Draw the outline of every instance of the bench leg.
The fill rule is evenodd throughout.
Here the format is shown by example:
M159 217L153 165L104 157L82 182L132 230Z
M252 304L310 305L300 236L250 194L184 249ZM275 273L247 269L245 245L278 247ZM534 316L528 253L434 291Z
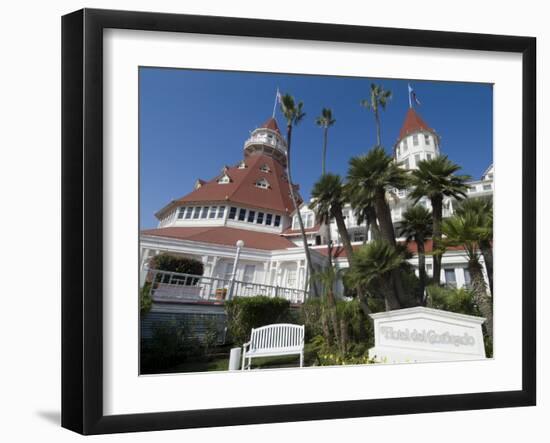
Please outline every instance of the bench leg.
M300 354L300 367L303 367L304 359L304 354L302 351Z
M248 359L248 368L246 369L250 370L251 368L251 362L252 358L250 356Z

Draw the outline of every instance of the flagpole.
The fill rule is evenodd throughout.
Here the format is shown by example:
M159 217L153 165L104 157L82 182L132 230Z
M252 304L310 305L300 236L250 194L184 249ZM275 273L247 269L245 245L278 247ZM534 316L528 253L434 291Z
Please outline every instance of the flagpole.
M275 118L276 109L278 96L279 96L279 88L277 87L273 109L272 118Z
M409 104L409 108L412 108L411 93L411 89L412 89L409 83L408 85L408 96Z

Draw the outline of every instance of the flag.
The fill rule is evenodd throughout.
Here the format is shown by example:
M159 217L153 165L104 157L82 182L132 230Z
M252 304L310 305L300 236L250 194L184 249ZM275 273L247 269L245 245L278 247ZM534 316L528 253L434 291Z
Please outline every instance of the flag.
M421 105L421 103L416 94L413 88L408 83L409 101L409 107L413 108L412 107L412 99L417 105Z
M277 103L281 104L282 102L282 97L280 93L279 88L277 88L275 100L273 109L272 118L275 118L276 110Z

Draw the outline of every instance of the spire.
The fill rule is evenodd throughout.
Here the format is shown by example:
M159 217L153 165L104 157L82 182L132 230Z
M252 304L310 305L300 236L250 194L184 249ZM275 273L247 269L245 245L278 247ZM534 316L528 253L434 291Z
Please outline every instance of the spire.
M272 130L280 134L280 130L277 123L276 119L273 117L271 117L263 123L260 127L260 128L264 128Z
M409 108L405 117L404 122L400 131L399 140L410 134L416 132L424 131L428 131L435 134L435 131L429 127L426 123L416 111L413 107Z

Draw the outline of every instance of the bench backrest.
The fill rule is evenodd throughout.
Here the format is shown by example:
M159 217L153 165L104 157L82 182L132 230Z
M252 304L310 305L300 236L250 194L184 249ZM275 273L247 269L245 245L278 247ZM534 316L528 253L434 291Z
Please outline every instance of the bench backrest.
M257 349L290 348L296 348L303 347L304 343L304 325L286 324L274 324L252 329L251 335L250 346L250 350Z

